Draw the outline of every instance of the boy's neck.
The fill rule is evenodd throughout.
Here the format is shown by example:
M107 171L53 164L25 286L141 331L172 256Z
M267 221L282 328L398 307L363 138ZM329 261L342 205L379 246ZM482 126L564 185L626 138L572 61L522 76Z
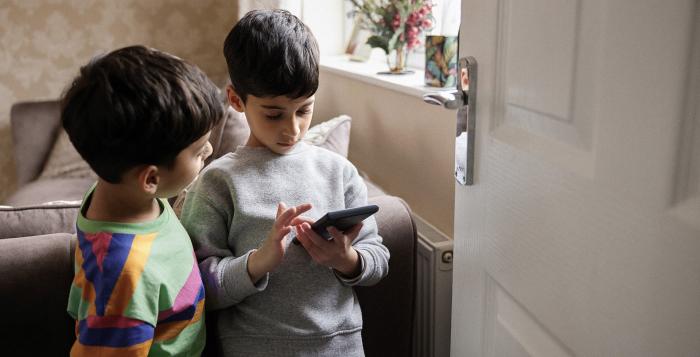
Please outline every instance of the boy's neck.
M156 219L160 214L160 206L157 200L152 197L146 196L130 187L120 184L112 184L99 179L91 198L86 212L84 212L85 217L90 220L101 221L127 223L138 223L150 221Z

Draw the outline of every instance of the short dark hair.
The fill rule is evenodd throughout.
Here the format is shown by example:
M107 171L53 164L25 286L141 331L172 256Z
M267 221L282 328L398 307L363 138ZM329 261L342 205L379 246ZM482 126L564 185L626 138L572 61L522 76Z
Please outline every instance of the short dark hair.
M100 178L112 183L118 183L126 170L143 164L173 166L177 154L211 130L223 118L223 107L218 89L199 68L169 54L141 46L132 46L119 49L104 55L95 57L83 67L62 96L61 107L62 124L76 149Z
M294 15L284 10L254 10L249 12L232 28L224 42L224 52L232 85L244 102L249 94L259 97L272 97L284 95L292 99L311 96L318 90L319 65L319 52L316 40L308 27Z

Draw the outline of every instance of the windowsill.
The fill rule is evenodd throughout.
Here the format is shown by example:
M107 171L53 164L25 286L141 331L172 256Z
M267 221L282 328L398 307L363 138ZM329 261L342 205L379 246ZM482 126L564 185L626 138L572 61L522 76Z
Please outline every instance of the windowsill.
M387 71L387 65L385 61L379 60L374 56L366 62L351 61L348 55L337 55L333 56L326 55L321 57L320 69L327 71L338 75L357 80L373 85L421 98L425 94L429 92L454 90L454 88L442 88L427 86L424 83L424 70L413 69L415 73L409 74L394 75L386 74L377 74L378 72Z

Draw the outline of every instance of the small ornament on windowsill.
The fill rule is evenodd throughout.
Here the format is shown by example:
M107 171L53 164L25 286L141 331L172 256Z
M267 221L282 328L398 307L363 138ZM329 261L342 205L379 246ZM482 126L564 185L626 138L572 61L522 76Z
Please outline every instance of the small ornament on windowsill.
M406 59L409 53L416 47L421 44L421 38L425 31L432 29L433 23L432 9L433 3L428 0L350 0L353 6L352 15L358 16L359 24L365 29L371 32L372 36L366 41L369 46L383 49L387 56L388 71L379 72L379 74L406 74L415 72L406 69Z

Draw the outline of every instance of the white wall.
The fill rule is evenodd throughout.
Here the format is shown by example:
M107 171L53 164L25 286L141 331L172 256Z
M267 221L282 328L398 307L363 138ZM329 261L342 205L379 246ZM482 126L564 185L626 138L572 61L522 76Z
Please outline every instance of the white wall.
M359 169L369 174L371 180L391 194L401 197L411 206L412 210L449 236L453 236L454 196L454 181L453 177L454 163L455 112L425 104L420 98L379 87L326 71L322 69L319 89L316 95L314 122L325 120L339 114L349 114L353 119L349 158Z
M235 22L237 11L235 3L228 0L180 1L161 0L87 1L62 0L44 1L0 0L0 202L14 191L16 184L9 116L11 104L18 101L50 99L57 98L79 69L95 54L104 53L127 45L142 44L172 53L199 66L216 82L221 83L228 75L225 61L221 51L224 39Z

